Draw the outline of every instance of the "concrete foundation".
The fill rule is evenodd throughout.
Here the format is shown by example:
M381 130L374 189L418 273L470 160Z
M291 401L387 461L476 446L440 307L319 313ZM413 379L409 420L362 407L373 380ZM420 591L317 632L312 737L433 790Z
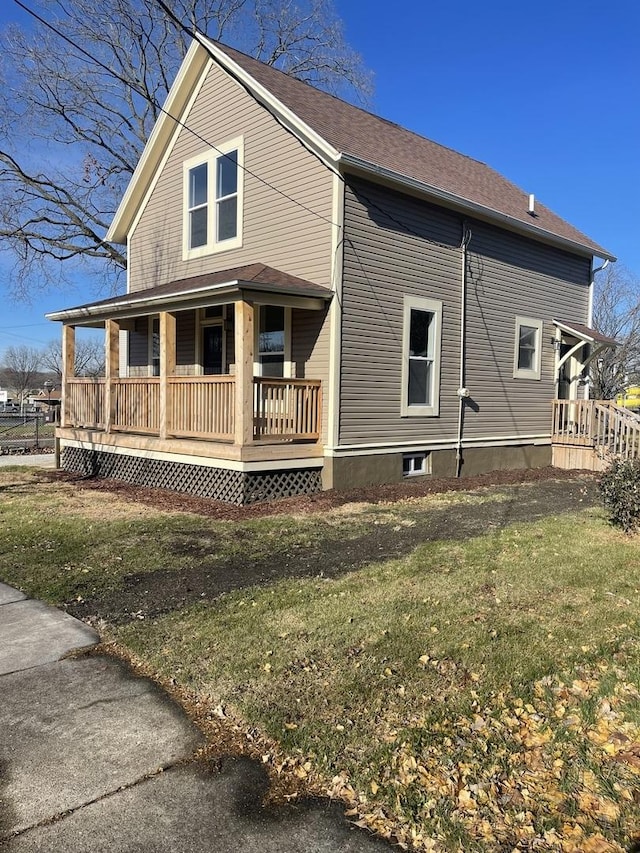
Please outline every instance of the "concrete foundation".
M370 455L335 457L326 457L323 472L323 489L333 488L341 490L403 481L403 452L395 452ZM518 445L510 446L467 448L463 450L461 477L472 476L495 470L536 468L551 465L551 445ZM428 451L427 467L429 471L424 476L442 478L456 476L456 453L454 449Z

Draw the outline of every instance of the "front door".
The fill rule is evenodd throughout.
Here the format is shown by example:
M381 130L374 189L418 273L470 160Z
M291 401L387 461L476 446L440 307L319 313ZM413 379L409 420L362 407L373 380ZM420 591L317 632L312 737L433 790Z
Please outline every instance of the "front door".
M584 369L584 360L588 354L588 347L577 338L564 334L561 341L559 352L559 359L562 363L558 370L558 399L576 400L581 398L583 385L582 376ZM567 354L574 349L576 351L567 359ZM581 343L581 347L575 349Z
M571 382L570 363L574 360L570 358L563 363L559 368L558 385L558 399L571 399ZM560 354L560 359L563 359L572 347L572 344L565 343L561 343L559 352Z
M218 375L223 373L223 329L222 325L210 325L202 327L202 332L203 358L202 357L203 373L206 375Z

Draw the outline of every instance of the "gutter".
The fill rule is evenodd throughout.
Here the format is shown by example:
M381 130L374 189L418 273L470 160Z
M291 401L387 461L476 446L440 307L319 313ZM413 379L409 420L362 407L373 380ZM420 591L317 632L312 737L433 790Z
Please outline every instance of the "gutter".
M45 314L46 319L53 321L65 321L107 317L132 309L137 310L156 307L158 303L166 302L179 303L192 300L196 297L204 298L210 296L226 296L246 290L271 293L283 296L291 296L303 299L312 299L326 302L332 298L333 293L328 291L326 295L318 293L303 293L293 288L280 288L273 290L263 283L238 280L234 280L219 285L196 288L176 293L166 293L158 295L135 298L84 306Z
M503 213L493 208L485 206L442 189L362 159L350 154L341 153L338 159L338 164L344 167L357 169L415 191L421 194L464 210L507 227L511 230L539 239L543 238L549 242L567 250L578 252L583 255L601 257L607 261L615 262L617 258L599 247L589 246L560 236Z

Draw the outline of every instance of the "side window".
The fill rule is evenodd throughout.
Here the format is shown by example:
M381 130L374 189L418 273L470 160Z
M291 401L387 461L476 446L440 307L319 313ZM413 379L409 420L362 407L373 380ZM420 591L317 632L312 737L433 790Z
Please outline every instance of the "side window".
M258 352L259 375L266 377L284 377L286 324L285 308L276 306L260 306L259 317Z
M160 376L160 322L158 317L149 317L149 364L151 376Z
M441 341L442 305L440 301L404 296L403 331L403 353L402 376L401 413L404 416L434 416L439 414L440 359Z
M243 139L236 139L191 159L183 164L184 197L183 206L183 261L220 251L242 246L243 153Z
M514 378L539 380L541 376L541 351L543 324L541 320L525 317L516 317L515 324L514 367Z

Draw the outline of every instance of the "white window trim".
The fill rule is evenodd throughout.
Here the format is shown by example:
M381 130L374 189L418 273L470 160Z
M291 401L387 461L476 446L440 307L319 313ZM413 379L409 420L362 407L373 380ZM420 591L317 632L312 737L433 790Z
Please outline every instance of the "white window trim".
M403 454L403 477L406 478L421 476L431 473L430 464L431 461L430 452L424 451L408 453ZM410 471L404 472L404 464L406 460L410 461ZM415 468L416 463L420 464Z
M442 316L442 301L411 296L405 294L403 298L403 322L401 411L401 416L439 416L441 344ZM432 378L432 405L408 405L410 324L411 309L434 313L434 348Z
M514 355L513 370L513 378L520 379L541 380L541 363L543 332L543 321L539 319L522 316L516 316L515 321ZM521 326L528 326L536 329L536 346L533 369L526 369L518 368L520 333Z
M242 244L244 193L244 138L240 136L193 157L183 163L183 260L189 260L228 250L240 248ZM237 149L238 170L237 175L237 233L235 237L227 240L217 241L216 162L221 155L227 154ZM193 168L207 163L207 241L205 245L194 248L190 248L189 183L189 173Z

